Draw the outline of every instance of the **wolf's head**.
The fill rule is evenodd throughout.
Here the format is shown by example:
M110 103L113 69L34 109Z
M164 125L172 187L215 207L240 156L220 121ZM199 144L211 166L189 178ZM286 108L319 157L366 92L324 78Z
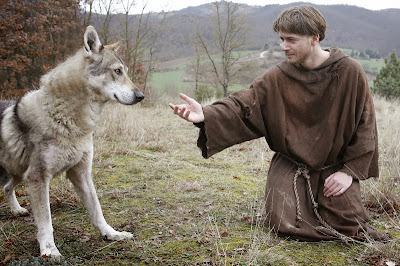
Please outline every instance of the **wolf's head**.
M135 104L143 100L144 96L129 78L127 74L127 68L124 63L118 55L117 50L122 42L122 41L109 45L103 46L94 27L88 26L84 35L84 53L87 61L86 72L89 86L102 96L105 101L109 100L116 101L120 103L128 105Z

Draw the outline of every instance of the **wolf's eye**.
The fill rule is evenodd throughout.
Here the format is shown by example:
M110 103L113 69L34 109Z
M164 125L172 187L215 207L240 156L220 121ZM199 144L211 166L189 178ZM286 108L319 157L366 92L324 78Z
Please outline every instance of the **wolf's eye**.
M119 69L115 69L114 71L117 75L121 75L122 73L121 69L117 68Z

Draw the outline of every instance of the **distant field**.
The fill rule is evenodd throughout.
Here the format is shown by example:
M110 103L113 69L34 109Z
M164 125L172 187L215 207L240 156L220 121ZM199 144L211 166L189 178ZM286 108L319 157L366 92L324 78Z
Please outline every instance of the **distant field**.
M374 59L363 59L355 58L356 61L360 63L364 70L365 71L367 72L378 73L383 66L384 66L384 62L382 61L378 61ZM349 56L351 55L353 51L357 53L360 53L361 51L343 48L341 48L339 49L345 53L345 54Z
M367 72L378 73L380 70L385 64L384 62L372 60L362 59L356 59L356 61L360 63L364 70L365 71Z
M190 59L187 59L187 62L178 61L180 63L172 64L174 63L168 64L169 69L176 69L172 71L161 72L157 72L153 73L149 83L152 88L152 93L158 96L165 95L169 95L174 96L181 92L186 93L193 92L195 86L193 82L182 82L185 68L191 64ZM354 59L360 63L364 70L374 76L374 73L378 73L383 66L385 65L383 61L372 60L366 59ZM248 87L250 84L232 84L229 89L230 92L237 91ZM239 54L244 57L250 54L254 53L254 51L244 51L240 52L236 52L235 55ZM341 49L345 54L350 55L352 51L351 49ZM218 61L217 55L214 60ZM206 61L209 60L205 58L202 60ZM208 84L206 85L212 86L212 84Z
M166 83L172 82L177 83L181 83L181 78L183 74L183 71L179 70L180 71L159 72L153 74L151 78L150 83L152 87L155 87L160 89L164 87Z
M182 79L184 72L183 70L177 70L179 71L159 72L153 73L152 77L149 83L152 89L152 93L157 95L161 95L165 94L173 96L181 92L186 93L193 91L195 86L194 82L183 82ZM248 87L250 84L233 84L229 87L229 91L234 92Z
M177 70L179 71L159 72L153 73L151 79L149 83L152 89L152 93L157 95L168 94L174 94L177 92L187 92L192 87L192 83L186 82L182 82L181 79L184 72L183 70Z

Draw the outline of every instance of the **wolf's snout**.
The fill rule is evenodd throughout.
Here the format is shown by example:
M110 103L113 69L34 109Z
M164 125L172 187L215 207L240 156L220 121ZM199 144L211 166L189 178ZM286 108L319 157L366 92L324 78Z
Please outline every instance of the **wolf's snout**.
M144 97L143 93L137 90L136 92L135 90L135 97L137 102L139 102L143 100L144 98Z

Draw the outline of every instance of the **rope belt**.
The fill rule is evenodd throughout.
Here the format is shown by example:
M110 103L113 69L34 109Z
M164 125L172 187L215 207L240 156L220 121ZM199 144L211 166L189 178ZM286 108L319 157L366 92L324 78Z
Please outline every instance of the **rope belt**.
M303 220L301 217L300 201L297 189L297 181L298 177L303 177L306 181L306 187L308 191L312 205L313 211L317 218L320 224L344 242L348 244L349 242L353 241L353 239L339 232L331 226L325 221L323 219L319 213L318 208L318 204L315 200L312 190L311 183L310 171L308 166L306 164L298 162L287 156L283 154L279 153L281 155L286 158L297 166L297 169L294 176L293 183L294 192L296 200L296 227L300 227L300 225ZM328 165L316 170L317 172L328 169L341 164L341 162L329 165Z

